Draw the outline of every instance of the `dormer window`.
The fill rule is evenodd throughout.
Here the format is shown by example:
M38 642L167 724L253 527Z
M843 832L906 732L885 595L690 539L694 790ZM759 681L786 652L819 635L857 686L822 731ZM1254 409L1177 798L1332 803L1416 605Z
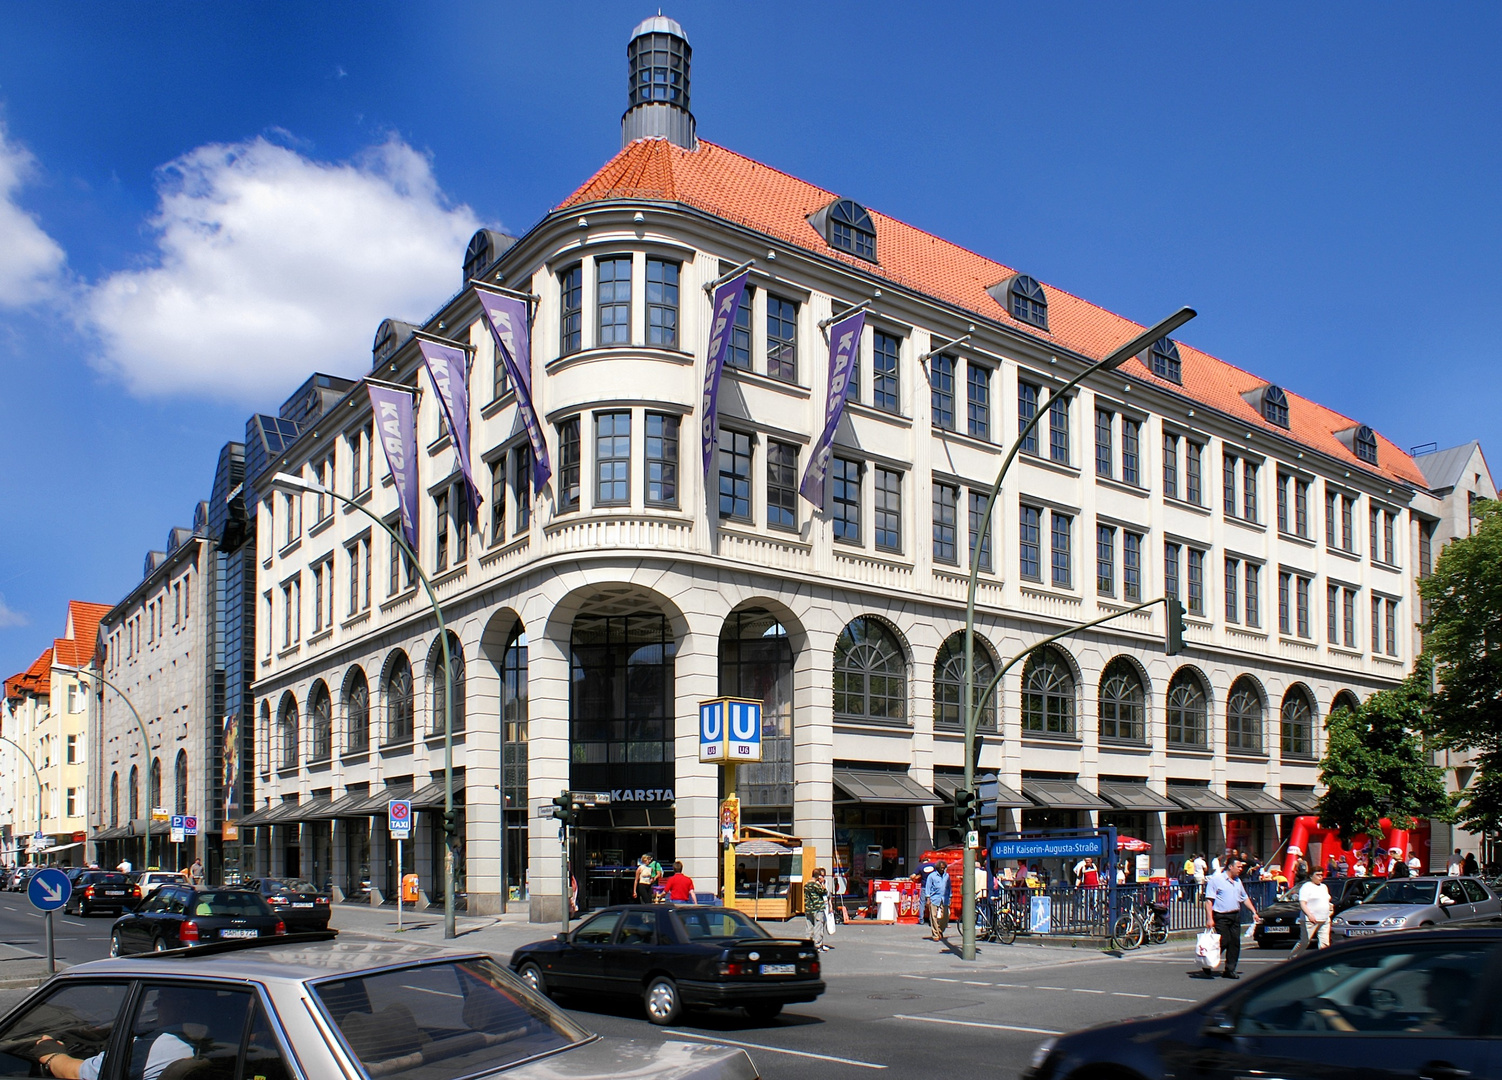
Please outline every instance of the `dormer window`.
M1287 429L1290 425L1288 401L1285 394L1277 385L1269 385L1263 393L1262 408L1262 414L1269 423Z
M1358 459L1373 465L1378 463L1377 441L1374 433L1369 426L1361 425L1356 430L1353 442L1353 450Z
M1150 369L1154 375L1177 384L1182 384L1182 367L1180 354L1176 343L1166 337L1160 339L1152 345L1150 352Z
M1032 278L1018 273L1012 280L1008 289L1008 309L1013 316L1020 321L1048 330L1047 312L1047 299L1041 286Z
M876 262L876 241L874 225L868 212L853 200L840 199L829 210L827 240L831 246L870 261Z

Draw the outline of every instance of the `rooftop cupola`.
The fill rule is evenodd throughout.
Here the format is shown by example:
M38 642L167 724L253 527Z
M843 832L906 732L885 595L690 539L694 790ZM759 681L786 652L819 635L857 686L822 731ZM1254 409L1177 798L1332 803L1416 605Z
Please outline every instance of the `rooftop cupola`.
M644 138L664 138L676 145L693 151L697 145L695 120L690 110L690 74L691 48L681 27L674 19L659 14L640 23L632 33L627 47L629 72L628 107L622 119L622 147Z

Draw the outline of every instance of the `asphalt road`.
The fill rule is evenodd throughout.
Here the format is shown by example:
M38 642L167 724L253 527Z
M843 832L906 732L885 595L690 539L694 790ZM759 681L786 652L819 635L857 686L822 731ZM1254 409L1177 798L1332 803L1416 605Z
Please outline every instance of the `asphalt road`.
M80 918L57 911L53 915L56 959L61 963L73 965L108 956L110 930L116 916L103 914ZM0 942L45 956L45 920L42 914L32 907L24 893L0 892Z

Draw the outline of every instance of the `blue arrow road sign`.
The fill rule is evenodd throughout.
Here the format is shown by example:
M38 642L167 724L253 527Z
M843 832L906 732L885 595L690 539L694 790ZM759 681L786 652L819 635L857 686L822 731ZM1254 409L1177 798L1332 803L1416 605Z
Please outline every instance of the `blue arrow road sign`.
M63 907L71 896L72 886L65 873L60 869L49 867L39 871L32 877L28 887L28 898L34 907L43 911L52 911Z

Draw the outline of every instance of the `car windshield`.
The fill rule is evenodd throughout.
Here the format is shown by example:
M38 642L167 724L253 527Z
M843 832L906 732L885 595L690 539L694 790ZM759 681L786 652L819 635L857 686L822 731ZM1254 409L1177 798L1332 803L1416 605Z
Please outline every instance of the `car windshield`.
M1365 904L1373 906L1382 905L1408 906L1413 905L1432 905L1436 903L1437 882L1431 881L1391 880L1366 897Z
M314 983L312 991L366 1072L372 1078L400 1077L412 1080L451 1080L503 1068L518 1061L583 1041L591 1035L523 987L515 977L488 959L476 958L419 965Z
M127 886L131 884L129 877L122 873L92 873L83 878L83 883L89 885Z
M759 924L736 911L730 910L690 910L678 909L676 912L690 940L712 940L757 937L764 938L770 936Z
M192 907L192 914L198 916L224 916L228 917L269 916L274 914L264 900L257 894L242 890L226 890L199 893L195 896Z

